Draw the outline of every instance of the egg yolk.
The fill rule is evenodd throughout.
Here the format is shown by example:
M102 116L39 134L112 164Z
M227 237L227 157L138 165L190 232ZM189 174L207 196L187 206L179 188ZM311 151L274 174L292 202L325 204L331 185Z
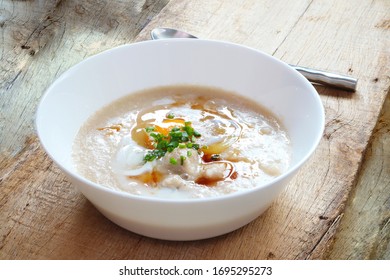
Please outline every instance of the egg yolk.
M135 142L141 146L150 149L154 149L153 142L146 130L147 127L154 127L154 132L168 137L170 131L175 127L185 127L185 120L181 118L175 118L171 119L165 118L161 120L156 119L149 121L138 123L134 129L133 127L132 133L132 137Z
M159 133L165 136L168 136L169 132L175 127L183 127L185 126L185 122L184 119L177 118L175 119L165 119L161 122L152 124L155 128L155 132Z

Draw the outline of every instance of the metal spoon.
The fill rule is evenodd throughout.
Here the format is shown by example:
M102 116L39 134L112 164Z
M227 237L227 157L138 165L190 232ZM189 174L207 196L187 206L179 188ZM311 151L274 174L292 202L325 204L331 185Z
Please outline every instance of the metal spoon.
M290 63L290 66L299 72L311 82L317 84L328 86L354 92L356 89L357 83L357 79L353 78L349 76L332 73L300 66L292 65ZM158 39L183 38L192 38L196 39L197 37L183 31L178 30L169 28L156 28L151 31L151 38L155 40Z

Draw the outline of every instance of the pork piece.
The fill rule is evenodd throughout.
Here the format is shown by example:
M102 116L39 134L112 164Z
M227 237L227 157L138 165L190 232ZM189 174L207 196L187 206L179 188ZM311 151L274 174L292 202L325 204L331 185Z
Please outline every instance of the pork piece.
M202 169L202 164L201 159L197 151L190 149L185 149L178 148L169 153L169 152L157 162L156 169L159 172L163 174L174 174L178 175L185 180L193 181L198 178Z
M219 181L224 180L226 176L227 164L224 162L214 162L203 165L201 175L202 178L213 181Z

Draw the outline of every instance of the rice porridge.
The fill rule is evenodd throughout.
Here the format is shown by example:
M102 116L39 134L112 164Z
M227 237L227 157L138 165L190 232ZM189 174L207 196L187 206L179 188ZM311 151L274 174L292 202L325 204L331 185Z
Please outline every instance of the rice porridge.
M178 85L174 86L153 88L129 95L118 100L97 112L87 120L78 133L73 146L73 160L77 171L87 179L110 188L138 195L177 199L182 198L195 198L219 196L258 186L271 180L286 171L290 164L291 150L289 138L279 121L269 112L253 101L220 89L197 86Z

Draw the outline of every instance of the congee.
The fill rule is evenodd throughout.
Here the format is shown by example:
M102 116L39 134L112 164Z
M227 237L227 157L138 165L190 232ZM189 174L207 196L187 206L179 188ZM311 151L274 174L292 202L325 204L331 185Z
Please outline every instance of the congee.
M271 180L286 171L290 162L290 142L286 132L277 118L258 104L235 94L221 89L197 86L178 85L174 86L153 88L129 95L116 101L100 110L90 117L80 129L76 137L73 148L73 159L77 171L87 179L110 188L138 195L177 199L178 198L195 198L219 196L255 187Z

